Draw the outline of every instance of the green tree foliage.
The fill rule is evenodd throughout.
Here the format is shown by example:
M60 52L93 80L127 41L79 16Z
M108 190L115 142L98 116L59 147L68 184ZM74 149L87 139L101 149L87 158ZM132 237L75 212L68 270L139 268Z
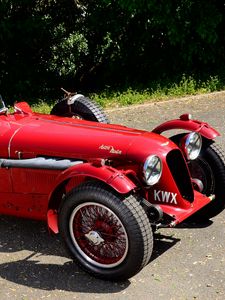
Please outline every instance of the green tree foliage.
M94 90L101 89L107 86L146 85L151 81L173 79L184 74L210 75L220 73L225 61L225 2L220 0L170 0L166 1L158 0L69 0L65 1L49 0L0 0L0 92L5 96L13 100L19 98L34 98L52 96L59 91L61 84L70 89Z

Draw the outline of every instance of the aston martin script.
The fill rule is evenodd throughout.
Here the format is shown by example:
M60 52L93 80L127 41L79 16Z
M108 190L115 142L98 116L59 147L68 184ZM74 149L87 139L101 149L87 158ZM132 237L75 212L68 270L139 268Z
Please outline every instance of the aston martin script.
M110 153L117 154L121 155L123 153L121 152L123 151L114 149L114 147L110 145L106 145L102 144L99 148L99 149L104 150L110 151L108 152Z

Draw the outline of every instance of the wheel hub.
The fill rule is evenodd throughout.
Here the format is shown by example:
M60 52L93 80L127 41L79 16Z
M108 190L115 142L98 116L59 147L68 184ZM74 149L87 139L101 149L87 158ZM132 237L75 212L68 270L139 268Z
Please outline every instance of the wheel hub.
M200 179L196 178L192 178L192 182L195 188L200 192L202 192L204 190L204 186L202 181Z
M90 231L89 233L85 234L85 237L95 245L100 245L103 241L104 243L104 239L102 239L98 232L94 231Z
M201 158L194 160L193 162L192 160L189 164L190 171L192 179L192 182L195 189L200 192L207 195L214 194L215 188L215 180L213 172L211 167L207 161Z
M129 243L127 233L121 221L115 213L108 207L98 203L92 202L85 202L76 207L72 212L69 223L69 229L71 237L75 247L82 257L90 262L94 265L103 268L111 268L119 265L126 257L128 251Z

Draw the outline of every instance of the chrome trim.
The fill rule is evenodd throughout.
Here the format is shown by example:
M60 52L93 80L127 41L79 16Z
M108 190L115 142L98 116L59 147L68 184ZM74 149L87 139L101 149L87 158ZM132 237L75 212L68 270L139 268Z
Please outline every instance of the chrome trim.
M22 127L24 126L17 128L11 137L9 141L8 148L8 156L10 159L11 155L11 145L12 141L15 136L20 130L20 129L24 128Z
M193 132L189 133L189 134L185 136L183 144L183 147L182 147L185 154L188 160L194 160L199 156L202 146L202 140L201 135L197 132ZM190 155L188 151L188 146L191 146L192 148L191 152L192 151L194 146L195 148L198 141L200 141L200 147L198 149L197 155L194 156L194 158L191 158L191 153L190 151ZM199 137L197 139L194 143L190 143L191 138L195 135Z
M78 98L83 97L85 96L81 94L77 94L73 96L68 98L67 103L69 105L75 104L74 103Z
M151 185L151 186L155 184L160 180L162 173L162 161L159 156L155 155L150 155L150 157L149 155L145 161L143 168L143 173L145 182L149 185ZM157 177L157 180L156 180L151 184L148 183L148 179L146 177L146 172L149 166L149 164L150 160L154 157L156 157L158 160L157 161L152 168L151 173L149 177L150 178L152 174L155 170L158 163L160 163L160 171Z

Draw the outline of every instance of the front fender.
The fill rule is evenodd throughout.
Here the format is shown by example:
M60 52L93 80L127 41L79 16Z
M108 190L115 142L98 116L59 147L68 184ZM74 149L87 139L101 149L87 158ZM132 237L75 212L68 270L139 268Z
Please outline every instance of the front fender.
M84 163L82 164L76 165L69 168L60 174L57 179L55 186L49 196L49 202L47 216L48 227L55 233L59 233L58 224L58 214L56 208L54 204L57 198L57 190L71 179L75 177L83 177L95 179L103 182L107 185L111 187L119 193L124 194L128 193L133 190L136 186L127 176L120 171L108 166L96 166L90 163Z
M186 114L181 116L180 115L180 119L171 120L164 123L158 126L151 131L158 134L160 134L166 131L176 129L183 129L185 130L198 132L204 137L211 140L216 138L216 137L220 135L221 134L217 131L207 123L199 121L200 120L194 120L190 119L188 114Z
M107 166L96 166L90 163L85 163L77 165L76 165L69 168L63 172L58 176L55 188L56 188L63 182L64 182L69 179L74 177L81 176L87 177L99 180L105 183L110 186L118 192L118 193L125 194L129 192L135 188L136 186L131 180L120 171L111 167Z

